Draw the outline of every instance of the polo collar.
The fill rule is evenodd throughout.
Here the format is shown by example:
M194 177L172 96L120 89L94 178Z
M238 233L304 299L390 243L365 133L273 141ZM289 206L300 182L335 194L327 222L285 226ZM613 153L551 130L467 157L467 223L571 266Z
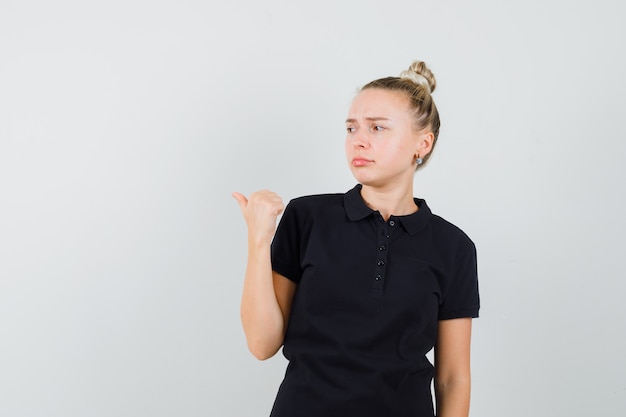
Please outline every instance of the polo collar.
M344 204L345 208L348 218L352 221L358 221L363 219L375 212L366 205L360 193L362 186L361 184L357 184L354 188L347 192L344 196Z
M358 184L344 195L344 205L348 218L352 221L359 221L377 212L366 205L360 193L362 185ZM395 219L398 220L410 235L414 235L427 224L432 214L425 200L414 198L415 203L420 209L416 212L408 215L400 216L391 216Z

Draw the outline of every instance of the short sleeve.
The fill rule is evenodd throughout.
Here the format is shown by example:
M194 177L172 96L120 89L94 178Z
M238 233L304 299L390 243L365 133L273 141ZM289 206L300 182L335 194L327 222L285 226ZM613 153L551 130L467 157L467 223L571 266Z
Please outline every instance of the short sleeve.
M300 260L301 256L301 227L298 220L297 210L292 201L286 207L278 226L271 246L271 261L273 270L298 284L302 274L302 269Z
M472 241L466 238L458 247L451 276L439 309L439 319L441 320L468 317L474 318L478 317L480 306L480 302L478 285L477 262L476 248Z

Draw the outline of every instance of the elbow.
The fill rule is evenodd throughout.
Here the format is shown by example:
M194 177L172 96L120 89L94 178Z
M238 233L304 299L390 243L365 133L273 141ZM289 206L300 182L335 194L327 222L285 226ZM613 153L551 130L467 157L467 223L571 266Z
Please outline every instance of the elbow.
M263 352L252 352L253 355L257 360L262 361L269 359L275 355L271 354L267 354Z
M256 359L260 361L264 361L274 356L275 353L273 353L261 350L255 349L249 349L252 354Z
M440 393L446 393L455 390L467 391L469 393L471 386L471 377L468 375L464 375L453 378L447 379L435 379L435 392Z
M271 326L267 324L261 325L257 323L246 321L244 316L242 314L242 321L248 349L255 358L262 361L266 360L274 356L283 344L284 334L281 327L275 326Z
M260 361L264 361L271 358L277 353L280 346L276 347L264 346L258 343L248 343L248 349L253 356Z

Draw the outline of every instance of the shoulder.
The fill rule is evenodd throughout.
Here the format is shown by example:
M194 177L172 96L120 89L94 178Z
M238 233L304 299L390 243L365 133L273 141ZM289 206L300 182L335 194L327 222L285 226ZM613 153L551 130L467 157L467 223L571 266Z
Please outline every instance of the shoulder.
M299 212L316 212L322 210L327 210L336 207L343 207L344 198L344 194L336 193L330 193L328 194L321 194L309 195L297 197L289 201L288 207Z
M289 202L297 204L313 204L326 203L336 201L342 201L345 194L341 193L328 193L324 194L307 195L294 198Z
M316 226L330 224L336 225L337 221L345 217L345 211L343 203L343 194L318 194L316 195L308 195L294 198L290 200L286 207L279 224L278 229L281 232L288 229L292 233L297 233L303 236L309 234Z
M459 227L451 222L436 214L432 214L430 221L431 228L433 229L433 235L441 244L450 248L454 248L458 251L475 251L475 245L471 238Z
M342 212L345 213L343 201L343 194L318 194L314 195L307 195L294 198L288 202L281 221L299 225L300 228L309 226L324 219L336 219Z
M467 240L471 241L470 237L459 227L451 222L440 216L436 214L432 214L430 220L433 226L440 232L449 237L458 239L463 240Z

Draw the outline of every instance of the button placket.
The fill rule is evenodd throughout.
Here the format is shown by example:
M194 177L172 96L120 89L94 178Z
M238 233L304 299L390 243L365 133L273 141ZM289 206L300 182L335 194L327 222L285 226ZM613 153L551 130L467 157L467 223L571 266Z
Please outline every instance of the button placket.
M373 283L373 292L383 292L384 284L386 274L386 270L388 251L389 241L391 233L391 229L397 224L394 220L389 220L388 222L380 221L375 223L378 230L377 255L375 262L375 269ZM382 220L381 216L378 220Z

